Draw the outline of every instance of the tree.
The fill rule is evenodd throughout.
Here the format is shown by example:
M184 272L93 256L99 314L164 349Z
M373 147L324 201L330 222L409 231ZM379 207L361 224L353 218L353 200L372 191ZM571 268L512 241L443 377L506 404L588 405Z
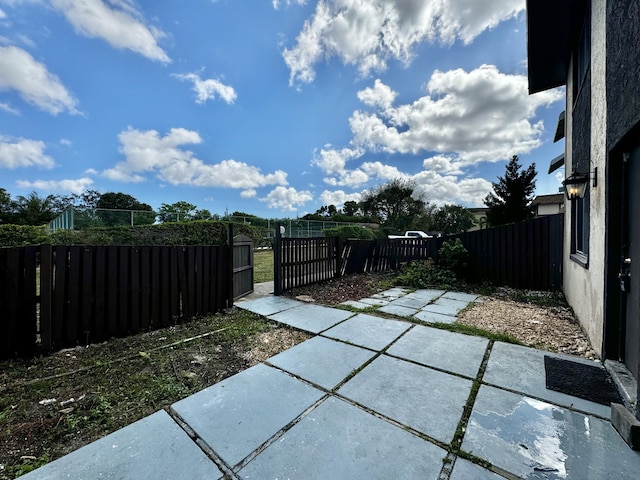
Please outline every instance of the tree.
M530 206L535 188L535 178L537 174L534 163L526 169L520 171L522 167L518 160L518 156L514 155L506 166L505 177L498 177L498 183L493 182L493 192L488 194L483 201L489 209L487 213L487 221L491 227L525 220L532 217L533 213Z
M114 210L123 210L121 211L99 211L98 214L106 226L136 224L153 224L155 221L155 214L151 206L140 202L134 197L129 194L109 192L101 195L96 205L97 209Z
M185 201L180 201L172 204L162 204L158 212L159 221L164 223L167 222L181 222L193 220L193 217L196 211L196 205L190 203Z
M431 229L442 232L445 234L454 234L467 231L475 225L475 216L467 209L459 205L451 205L447 204L434 210L431 217Z
M12 201L11 196L4 188L0 188L0 224L10 224L14 222L15 212L15 202Z
M428 202L420 195L415 192L415 184L407 180L395 179L363 194L360 206L365 215L369 215L376 218L387 227L400 231L409 230L416 217L424 216L427 211Z
M32 192L27 196L18 196L15 205L15 224L39 226L46 224L55 218L57 215L53 208L54 197L52 195L42 198L36 192Z
M360 207L358 203L354 201L346 201L343 206L343 214L347 216L355 216L359 213Z

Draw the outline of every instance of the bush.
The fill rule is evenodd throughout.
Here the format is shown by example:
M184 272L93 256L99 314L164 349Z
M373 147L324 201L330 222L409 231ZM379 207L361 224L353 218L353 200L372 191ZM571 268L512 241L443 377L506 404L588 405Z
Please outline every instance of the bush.
M469 254L459 238L456 238L453 243L445 241L439 251L438 250L439 256L438 266L443 269L449 270L455 273L458 278L463 278L467 270L469 263Z
M435 288L448 289L452 288L456 285L457 281L456 275L450 270L444 269L434 265L432 259L425 261L424 260L411 262L405 266L395 280L396 285L400 285L418 289L423 288Z
M0 225L0 246L5 247L35 245L50 243L50 239L45 226L37 226L15 225L12 224L8 225Z
M345 226L324 229L323 233L326 237L339 236L342 240L353 239L371 240L376 238L375 233L369 229L361 226L353 225Z

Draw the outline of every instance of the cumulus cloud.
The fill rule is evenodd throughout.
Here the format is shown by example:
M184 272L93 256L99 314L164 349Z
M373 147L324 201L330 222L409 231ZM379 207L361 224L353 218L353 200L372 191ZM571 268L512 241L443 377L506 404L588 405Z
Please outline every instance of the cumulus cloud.
M54 159L45 153L45 143L41 141L22 138L11 139L6 137L0 136L0 168L13 169L28 167L38 167L48 169L54 168L55 164Z
M381 107L383 110L389 108L393 103L397 95L397 92L393 91L390 87L382 83L381 79L376 79L373 88L369 87L357 93L358 99L366 105L374 107Z
M240 194L241 198L255 198L257 195L257 191L254 189L246 189L248 190L243 190Z
M342 190L338 190L334 191L324 190L320 196L321 201L323 205L334 205L338 208L342 207L346 201L352 201L359 202L362 197L362 193L357 192L353 193L347 193Z
M158 44L158 40L166 36L161 30L146 24L142 15L135 6L133 0L52 0L52 5L64 15L78 33L89 38L101 38L114 47L120 49L126 49L143 56L151 60L166 63L170 63L170 58Z
M462 178L456 175L442 175L434 171L429 171L425 170L411 177L411 180L415 182L417 193L424 194L425 198L434 203L440 205L448 203L482 206L482 200L491 190L492 186L491 182L481 178Z
M426 170L432 170L440 173L444 173L454 175L458 175L463 173L462 166L456 159L443 155L438 155L428 158L423 161L423 168Z
M24 101L54 115L63 112L74 114L80 113L77 109L77 101L64 86L56 75L49 72L45 65L35 60L26 50L13 46L0 46L0 90L15 90Z
M154 174L159 179L174 185L187 185L203 187L224 187L248 190L258 187L270 185L287 185L287 174L281 169L269 174L262 174L259 168L234 160L225 160L215 164L208 164L196 157L193 152L183 147L203 143L197 132L181 128L173 128L164 137L154 130L142 131L130 128L119 134L120 151L127 159L118 163L112 168L103 171L102 175L113 180L128 182L140 182L146 179L145 174Z
M92 179L84 177L86 178L75 179L53 180L49 181L43 180L27 181L23 180L19 180L15 183L19 188L32 189L49 192L69 192L75 194L80 194L88 189L94 183Z
M463 163L468 164L484 161L499 161L516 154L529 153L540 145L544 126L541 121L533 123L537 109L561 100L563 96L560 90L552 90L529 96L526 76L503 74L493 65L484 65L469 72L459 69L443 72L435 71L427 85L428 94L411 103L372 112L355 111L349 121L353 136L353 144L371 150L380 150L390 153L406 153L417 154L423 152L452 153Z
M292 5L305 5L307 2L307 0L272 0L273 7L277 10L283 5L286 7L288 7Z
M313 200L313 195L308 191L299 191L292 187L287 187L279 186L269 192L265 198L261 198L260 201L266 202L269 208L279 209L283 211L295 211L297 207L303 206L307 202Z
M283 57L290 71L290 84L312 82L315 77L315 64L325 59L335 56L341 59L344 64L356 66L364 77L374 70L379 71L386 69L388 60L394 59L407 63L413 58L413 51L416 46L425 42L449 45L459 40L468 45L481 33L496 26L501 22L516 16L525 9L525 0L486 0L482 1L454 0L426 1L420 0L320 0L312 17L305 22L293 48L284 48Z
M193 83L193 90L196 94L196 103L202 104L209 100L214 100L218 96L223 99L226 103L231 104L236 100L237 95L233 87L224 84L216 79L208 79L202 80L198 74L194 73L188 73L186 74L173 74L174 77L184 81L189 81Z

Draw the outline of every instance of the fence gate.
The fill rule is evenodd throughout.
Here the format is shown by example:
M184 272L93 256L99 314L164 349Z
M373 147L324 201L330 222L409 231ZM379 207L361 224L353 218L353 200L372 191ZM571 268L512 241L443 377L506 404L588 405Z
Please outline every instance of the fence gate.
M238 235L233 238L233 292L234 300L247 295L254 291L254 256L253 252L254 246L253 240L249 237L244 235Z

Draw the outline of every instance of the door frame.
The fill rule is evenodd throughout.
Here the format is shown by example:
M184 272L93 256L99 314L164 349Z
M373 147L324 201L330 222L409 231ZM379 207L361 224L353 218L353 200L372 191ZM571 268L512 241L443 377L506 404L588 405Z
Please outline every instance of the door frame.
M624 196L625 154L640 146L637 139L640 138L640 122L608 154L605 174L606 180L605 249L606 254L605 265L605 307L604 330L602 350L602 358L617 361L624 363L626 326L626 296L621 292L619 275L623 254L622 244L626 234L626 200ZM636 398L640 405L640 378L636 379L638 386ZM636 368L640 372L640 359ZM640 419L640 408L636 413Z

